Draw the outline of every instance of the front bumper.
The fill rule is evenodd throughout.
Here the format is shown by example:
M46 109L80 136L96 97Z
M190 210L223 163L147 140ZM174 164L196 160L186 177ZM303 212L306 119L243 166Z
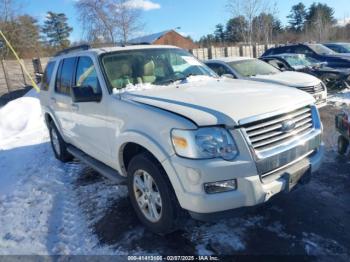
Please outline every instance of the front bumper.
M318 170L321 164L324 152L324 147L322 144L314 153L287 167L273 174L273 179L263 182L258 174L255 163L250 159L241 159L231 162L218 159L212 160L201 160L195 161L174 156L162 163L172 182L173 182L175 175L178 179L179 183L172 183L173 185L181 207L189 211L196 219L207 214L215 213L243 207L254 206L265 202L278 193L289 189L288 174L292 175L297 172L303 172L301 176L308 172L312 173ZM211 194L205 194L203 186L204 183L224 180L237 179L237 190L223 193Z

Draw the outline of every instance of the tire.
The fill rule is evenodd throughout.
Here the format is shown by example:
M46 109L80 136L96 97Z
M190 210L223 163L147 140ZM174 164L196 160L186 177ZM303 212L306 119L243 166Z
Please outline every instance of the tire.
M52 149L56 158L61 161L64 162L68 162L72 160L73 160L73 156L67 151L67 146L59 132L53 121L51 121L49 125L49 130L50 138Z
M159 234L166 234L175 231L179 226L183 218L185 218L185 213L178 203L175 193L165 172L159 162L149 153L141 153L133 157L128 166L128 184L129 196L134 209L140 221L149 229L153 232ZM146 185L149 178L145 179L149 175L153 180L151 192L141 192L140 185ZM152 202L157 214L153 218L152 215ZM156 201L157 197L154 196L160 196L160 200ZM148 194L152 195L145 200ZM143 204L144 208L140 208ZM160 201L161 205L158 205Z
M344 155L347 151L348 145L349 145L349 141L342 135L341 134L338 138L338 152L340 155Z

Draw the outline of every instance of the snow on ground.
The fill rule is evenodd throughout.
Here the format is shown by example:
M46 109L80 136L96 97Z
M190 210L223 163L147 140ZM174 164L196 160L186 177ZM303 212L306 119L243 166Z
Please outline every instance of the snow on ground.
M350 89L346 89L342 91L335 94L333 94L328 97L328 101L334 103L336 105L341 105L339 106L346 104L348 107L350 104Z
M303 221L293 226L291 218L284 221L284 213L289 211L283 204L285 202L293 206L305 199L297 192L275 204L263 208L259 211L253 211L214 223L205 223L189 220L180 233L175 233L170 237L163 237L152 234L139 224L126 198L127 192L126 187L113 185L79 162L61 163L55 159L50 146L48 133L40 112L40 105L36 93L32 90L24 97L13 101L0 109L0 255L9 254L95 254L159 254L196 253L202 255L252 252L257 249L255 239L260 237L259 244L264 250L269 241L276 241L272 244L288 254L290 247L296 252L318 255L342 254L347 252L345 247L316 228L306 227L301 230L293 228L301 223L310 224ZM332 201L338 199L334 190L315 182L302 190L306 194L317 192L315 196ZM325 138L327 144L335 146L336 134L332 131ZM337 98L340 103L348 99L345 92ZM333 154L325 162L334 162ZM308 206L306 214L311 214ZM299 201L295 201L294 197L299 197ZM330 122L334 129L332 118Z
M88 225L94 221L87 221L79 204L79 194L83 194L83 189L76 191L73 183L76 179L77 170L83 166L76 163L62 164L55 159L52 153L49 142L49 136L40 113L40 106L37 96L34 92L29 92L26 96L15 100L0 109L0 251L0 255L9 254L114 254L112 250L100 246L97 237L93 235ZM102 207L108 208L108 204L104 196L105 190L97 190L102 202L96 204L100 211ZM110 185L106 190L114 190ZM87 190L93 190L93 188L87 186Z

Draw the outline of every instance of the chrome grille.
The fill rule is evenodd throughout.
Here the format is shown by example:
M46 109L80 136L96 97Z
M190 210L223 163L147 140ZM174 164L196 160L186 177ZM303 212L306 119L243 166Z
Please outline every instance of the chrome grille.
M319 85L304 87L298 87L298 89L306 92L312 94L318 93L324 91L325 89L322 83L317 84Z
M306 134L312 130L313 130L313 125L311 107L307 106L298 109L290 112L265 119L242 125L243 128L246 133L249 140L255 150L260 151L267 150L294 139L296 136L300 136ZM285 128L286 124L290 124L289 129Z

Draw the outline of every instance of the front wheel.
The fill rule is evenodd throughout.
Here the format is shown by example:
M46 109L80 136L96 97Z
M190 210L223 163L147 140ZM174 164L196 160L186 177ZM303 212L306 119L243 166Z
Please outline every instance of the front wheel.
M180 217L183 217L183 211L179 205L172 187L165 172L158 162L148 153L141 153L132 159L128 167L128 188L131 202L140 221L153 232L162 234L169 233L175 230L179 224Z

